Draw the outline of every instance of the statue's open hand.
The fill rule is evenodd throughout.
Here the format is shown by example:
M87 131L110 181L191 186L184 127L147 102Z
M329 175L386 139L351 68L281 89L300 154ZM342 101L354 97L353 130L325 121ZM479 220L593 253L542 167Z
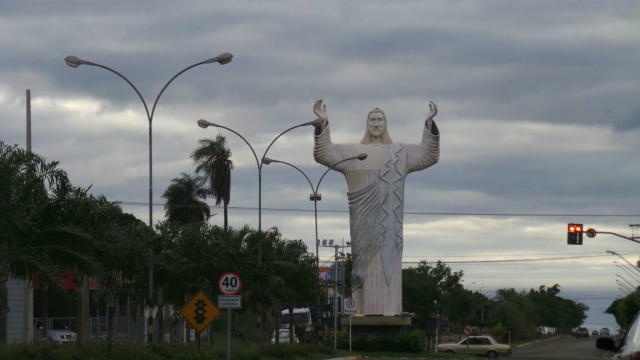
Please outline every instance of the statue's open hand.
M318 117L319 119L323 120L323 124L322 125L328 121L328 118L326 112L326 105L323 105L323 100L321 99L315 102L314 108L314 112Z
M430 111L427 117L427 121L432 121L435 116L437 115L438 111L436 104L433 101L429 100L429 107Z

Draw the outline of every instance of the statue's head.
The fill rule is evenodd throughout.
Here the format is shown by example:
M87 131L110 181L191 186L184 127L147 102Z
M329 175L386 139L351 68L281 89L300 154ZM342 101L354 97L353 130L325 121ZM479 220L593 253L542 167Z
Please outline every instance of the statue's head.
M388 133L386 117L383 111L378 108L376 108L368 113L365 135L361 141L361 144L369 144L374 143L389 144L393 143Z

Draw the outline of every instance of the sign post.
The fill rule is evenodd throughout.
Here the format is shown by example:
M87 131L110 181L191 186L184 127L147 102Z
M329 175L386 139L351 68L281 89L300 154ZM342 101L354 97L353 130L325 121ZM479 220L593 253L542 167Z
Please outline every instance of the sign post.
M224 273L219 279L218 284L219 291L224 295L218 296L218 305L222 308L228 308L228 324L227 359L231 360L231 308L241 308L242 301L242 297L238 294L242 286L240 278L236 273Z
M467 355L469 355L470 336L471 335L473 334L473 330L471 326L467 325L464 329L464 332L467 337Z
M200 340L200 334L213 320L219 316L221 312L209 298L201 291L200 291L190 300L180 308L179 312L191 325L195 330L198 336Z
M349 315L349 349L351 352L352 334L352 316L357 313L357 299L353 298L345 298L343 301L343 313Z

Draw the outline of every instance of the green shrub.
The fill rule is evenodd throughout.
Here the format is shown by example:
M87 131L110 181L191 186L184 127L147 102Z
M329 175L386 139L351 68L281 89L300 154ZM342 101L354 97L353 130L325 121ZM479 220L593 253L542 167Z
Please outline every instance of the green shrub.
M399 335L394 337L378 336L367 335L352 341L352 349L359 351L378 351L401 352L408 352L419 353L424 349L425 335L421 330L414 330L409 333ZM348 341L346 347L348 350Z

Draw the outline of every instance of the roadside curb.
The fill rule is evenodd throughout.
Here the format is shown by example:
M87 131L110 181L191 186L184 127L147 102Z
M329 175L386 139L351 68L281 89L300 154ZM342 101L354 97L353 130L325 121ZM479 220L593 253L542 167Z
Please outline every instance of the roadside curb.
M538 343L543 342L554 340L560 337L560 335L552 337L546 339L533 341L528 343L522 344L513 347L518 348L525 347L530 345Z

